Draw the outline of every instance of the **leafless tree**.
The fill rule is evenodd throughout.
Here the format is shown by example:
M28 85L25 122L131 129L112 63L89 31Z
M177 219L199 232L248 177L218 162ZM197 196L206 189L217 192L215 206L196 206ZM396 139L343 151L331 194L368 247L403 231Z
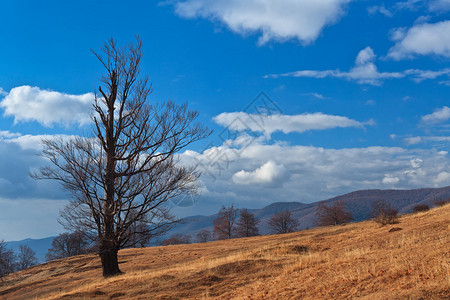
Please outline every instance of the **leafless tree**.
M257 226L259 222L259 221L252 212L251 214L248 209L244 209L240 210L240 217L236 225L236 232L238 236L242 237L246 237L255 236L259 235L259 231Z
M344 201L337 201L330 206L325 205L323 202L319 203L319 204L316 210L317 222L318 225L321 226L336 225L346 223L353 220L353 216L346 208Z
M235 226L236 220L238 216L238 209L235 209L233 204L231 207L227 207L223 206L219 212L217 217L214 221L214 231L213 233L215 238L219 240L228 239L232 238L235 233Z
M89 241L84 233L79 231L71 233L63 233L57 236L52 242L52 247L48 251L46 255L46 260L49 261L57 259L60 259L77 255L85 254L89 252Z
M173 234L170 238L163 241L162 244L162 245L166 246L171 245L188 244L191 243L191 236L189 235Z
M200 243L204 243L210 241L212 238L211 232L209 230L205 229L202 229L204 230L199 231L196 236L196 242Z
M16 258L13 251L9 249L6 248L6 244L4 241L0 241L0 278L6 275L15 271L16 269Z
M300 226L299 222L297 219L293 218L291 211L287 210L285 210L274 215L270 218L268 224L270 229L272 233L277 234L283 234L297 231L299 226Z
M19 248L19 253L17 257L17 266L19 270L25 269L35 265L39 262L38 261L36 257L36 253L28 246L24 245L20 245Z
M397 223L398 215L398 210L392 208L390 204L386 201L383 199L382 199L375 201L373 204L373 208L372 215L377 223L384 225Z
M177 105L170 101L157 105L150 105L147 100L152 90L147 77L140 76L141 42L137 37L137 42L121 49L112 39L106 43L102 50L103 54L94 53L106 70L95 98L93 116L93 134L83 137L76 137L68 140L58 139L45 140L43 154L53 165L42 169L34 177L40 179L52 179L60 181L73 195L71 207L62 215L66 228L73 230L95 231L97 236L104 277L120 274L117 256L119 250L130 242L131 227L138 221L147 223L146 234L151 235L173 223L175 219L169 212L167 203L171 198L182 194L195 192L197 179L199 175L194 166L186 166L179 163L178 152L192 143L208 136L211 132L196 121L198 113L187 109L187 105Z

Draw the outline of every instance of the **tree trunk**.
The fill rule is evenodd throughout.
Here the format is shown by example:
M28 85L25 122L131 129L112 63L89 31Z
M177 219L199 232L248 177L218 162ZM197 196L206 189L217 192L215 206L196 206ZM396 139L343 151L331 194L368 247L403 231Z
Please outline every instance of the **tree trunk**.
M121 274L122 273L119 268L118 263L118 248L109 246L104 243L100 246L100 254L102 266L103 273L103 277L108 277Z

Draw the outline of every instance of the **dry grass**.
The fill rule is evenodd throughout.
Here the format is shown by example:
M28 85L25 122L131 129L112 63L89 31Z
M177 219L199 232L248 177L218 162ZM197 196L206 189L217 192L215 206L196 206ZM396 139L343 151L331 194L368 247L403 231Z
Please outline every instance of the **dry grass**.
M9 275L0 284L0 298L11 299L214 299L339 299L347 298L362 299L450 299L450 204L428 211L400 217L398 224L381 226L373 221L349 224L344 226L318 228L285 235L276 235L197 244L124 250L120 252L121 268L126 274L108 279L102 279L99 259L95 255L80 256L52 262ZM389 232L393 228L402 229Z

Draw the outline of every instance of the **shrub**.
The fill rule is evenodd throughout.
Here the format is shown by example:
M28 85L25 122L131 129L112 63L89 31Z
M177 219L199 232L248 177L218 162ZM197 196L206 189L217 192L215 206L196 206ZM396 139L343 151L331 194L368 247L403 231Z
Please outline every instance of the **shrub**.
M396 210L391 210L379 214L376 218L375 216L375 222L379 223L383 225L391 224L395 224L398 223L398 211Z
M431 208L428 205L424 204L418 204L413 207L413 212L420 212L427 211Z
M445 205L449 203L450 203L450 199L442 199L440 200L435 200L434 203L435 206L440 207Z
M373 210L372 212L375 222L379 223L383 225L392 224L396 224L398 220L398 210L392 208L388 202L384 200L378 200L373 203Z

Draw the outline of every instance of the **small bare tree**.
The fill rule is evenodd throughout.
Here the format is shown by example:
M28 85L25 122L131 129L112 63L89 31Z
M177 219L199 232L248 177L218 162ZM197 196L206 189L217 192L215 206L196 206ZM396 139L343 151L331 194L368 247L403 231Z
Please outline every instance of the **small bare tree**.
M195 170L195 166L180 165L177 153L192 143L208 136L211 131L195 121L199 113L187 110L187 105L177 105L170 101L157 105L151 105L146 101L152 90L147 77L140 77L141 42L138 37L136 43L120 49L112 39L105 44L102 55L94 53L107 71L101 80L103 85L99 87L93 107L93 134L85 137L78 137L67 140L59 139L44 140L43 156L49 159L53 165L42 169L34 177L40 179L51 179L60 181L73 195L70 206L62 215L64 224L70 230L81 230L85 232L96 232L104 277L120 274L117 256L119 249L130 245L133 223L142 222L147 224L145 234L151 234L174 223L175 219L169 212L167 202L175 196L196 191L196 181L199 175Z
M326 206L323 202L319 203L319 204L316 210L317 222L319 226L336 225L346 223L353 220L353 216L346 208L344 201L337 201L330 206Z
M209 230L205 229L204 229L200 231L199 231L196 236L196 242L201 243L205 243L211 240L212 238L211 232Z
M300 224L298 220L294 218L293 217L291 211L287 210L285 210L274 215L270 218L268 224L270 229L272 233L277 234L283 234L297 231Z
M6 248L6 244L4 241L0 241L0 278L10 273L15 272L16 268L16 258L13 251L9 249Z
M259 222L253 213L250 213L248 209L243 209L241 210L240 211L240 217L236 225L236 232L239 237L248 237L255 236L259 235L259 231L257 226Z
M375 201L373 204L373 209L372 214L376 222L382 224L382 225L393 224L397 223L398 217L398 210L392 208L390 204L386 201L383 199L382 199Z
M235 233L235 225L238 214L238 209L235 209L233 204L231 207L227 207L223 206L219 212L217 217L214 221L214 237L219 240L228 239L232 238Z
M17 265L19 270L25 269L35 265L39 262L38 261L36 257L36 253L28 246L24 245L20 245L19 248L19 253L17 257Z
M164 240L162 243L163 246L173 245L186 244L190 244L191 242L191 236L189 235L183 235L178 233L173 235L168 239Z
M63 233L57 236L52 242L52 247L48 251L46 255L46 260L49 261L57 259L60 259L77 255L85 254L89 252L89 240L87 239L85 234L79 231L71 233Z

